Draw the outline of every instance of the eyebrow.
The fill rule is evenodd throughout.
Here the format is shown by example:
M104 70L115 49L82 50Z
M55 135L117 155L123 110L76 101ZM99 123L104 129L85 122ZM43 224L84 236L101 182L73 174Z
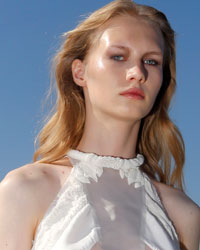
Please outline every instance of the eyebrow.
M163 53L160 51L149 51L144 54L146 55L150 55L155 54L156 55L163 56ZM109 47L113 48L117 48L125 50L130 49L128 47L121 45L112 45Z
M129 48L121 45L111 45L110 47L112 48L113 47L121 49L127 49Z
M148 51L150 52L146 52L145 55L152 55L152 54L156 55L163 56L163 53L158 51Z

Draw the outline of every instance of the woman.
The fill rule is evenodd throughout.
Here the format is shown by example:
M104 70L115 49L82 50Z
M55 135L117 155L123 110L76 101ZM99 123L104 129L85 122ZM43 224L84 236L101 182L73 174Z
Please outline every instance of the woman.
M184 161L184 144L180 133L168 116L168 108L176 86L174 33L164 14L153 8L136 4L129 0L117 0L98 10L91 15L75 29L67 33L64 43L55 58L56 72L55 72L58 91L56 110L39 135L39 147L34 156L34 162L10 172L3 180L0 187L0 240L1 250L25 250L104 249L108 250L127 249L180 249L197 250L198 246L200 228L199 221L200 215L198 206L187 197L182 190L182 169ZM171 167L172 159L175 166Z

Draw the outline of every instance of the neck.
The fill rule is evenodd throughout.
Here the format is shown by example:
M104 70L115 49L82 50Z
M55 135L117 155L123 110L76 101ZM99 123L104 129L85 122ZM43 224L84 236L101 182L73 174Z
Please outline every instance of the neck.
M78 150L85 152L90 152L95 153L99 155L107 155L126 158L132 158L136 156L136 150L137 138L139 130L140 125L140 121L135 121L137 122L131 124L124 121L116 121L110 122L112 121L96 122L91 123L86 120L83 135L77 147ZM92 126L89 125L92 124Z

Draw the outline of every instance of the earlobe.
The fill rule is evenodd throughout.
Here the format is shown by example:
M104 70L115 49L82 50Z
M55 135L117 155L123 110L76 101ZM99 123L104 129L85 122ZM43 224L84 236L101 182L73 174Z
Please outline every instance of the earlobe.
M85 83L84 75L85 71L85 66L83 62L79 59L75 59L72 63L72 74L74 82L78 85L83 87L83 86L87 85Z

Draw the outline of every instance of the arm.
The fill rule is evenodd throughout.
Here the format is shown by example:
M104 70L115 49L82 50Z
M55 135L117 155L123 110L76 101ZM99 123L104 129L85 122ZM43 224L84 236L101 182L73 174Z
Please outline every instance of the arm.
M186 195L181 191L177 189L168 186L164 184L153 181L154 184L158 192L169 217L173 222L178 234L181 247L181 250L199 250L200 228L200 209L197 204L196 204Z
M30 250L32 246L32 242L35 226L36 228L37 220L38 205L36 192L35 187L35 181L20 172L13 172L15 173L8 174L0 184L0 250Z
M194 203L186 196L185 196L182 204L179 210L180 214L179 221L177 221L178 229L180 236L181 245L183 250L187 249L188 250L197 250L199 249L200 231L200 210L198 206Z

